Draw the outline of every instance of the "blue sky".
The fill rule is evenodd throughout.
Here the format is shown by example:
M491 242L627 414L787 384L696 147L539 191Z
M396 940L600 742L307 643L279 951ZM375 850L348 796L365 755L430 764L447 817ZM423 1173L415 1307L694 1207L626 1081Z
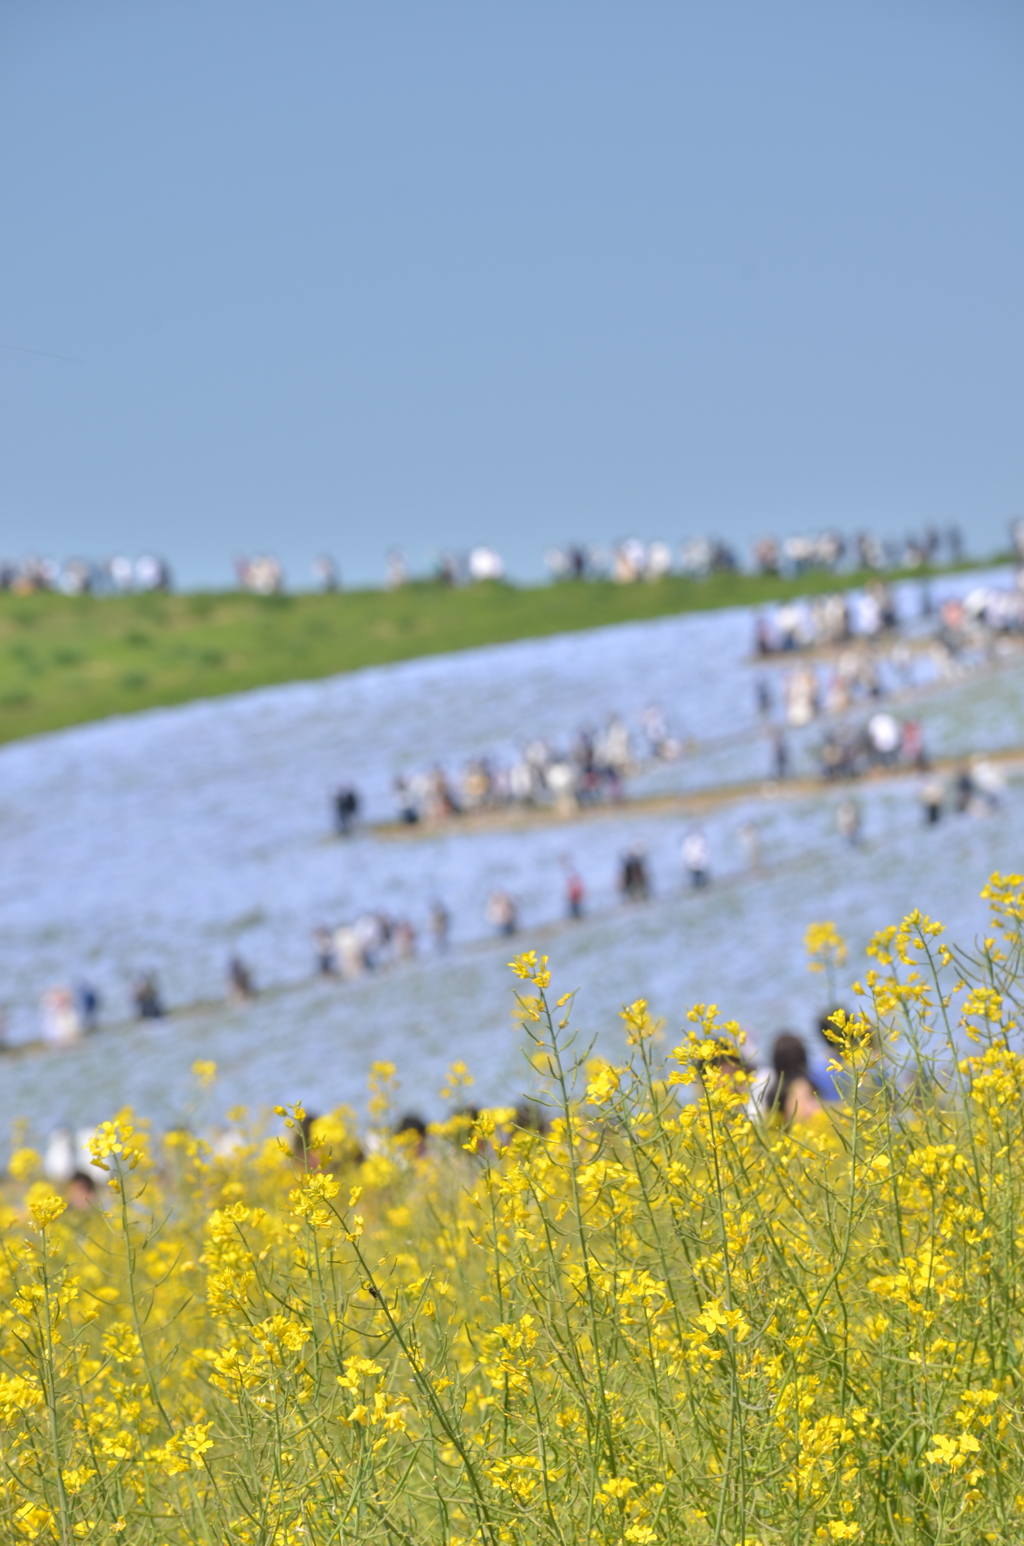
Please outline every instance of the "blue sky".
M555 0L497 3L216 0L7 0L0 13L0 340L0 403L0 554L164 550L185 583L227 582L233 554L270 547L301 584L317 551L332 551L351 581L377 581L393 544L418 568L440 549L492 541L519 575L537 574L550 541L717 532L743 543L765 530L870 526L896 535L930 520L961 523L977 551L1002 543L1008 516L1024 512L1024 9L1014 0L708 0L705 4Z

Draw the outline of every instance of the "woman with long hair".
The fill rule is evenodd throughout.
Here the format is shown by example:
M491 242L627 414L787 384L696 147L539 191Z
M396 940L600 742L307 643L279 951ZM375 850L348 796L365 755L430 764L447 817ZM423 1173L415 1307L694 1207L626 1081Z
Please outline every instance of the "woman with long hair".
M778 1116L786 1126L806 1122L821 1114L822 1106L809 1071L807 1050L802 1039L793 1033L783 1031L776 1037L772 1055L772 1074L764 1093L763 1102L768 1117Z

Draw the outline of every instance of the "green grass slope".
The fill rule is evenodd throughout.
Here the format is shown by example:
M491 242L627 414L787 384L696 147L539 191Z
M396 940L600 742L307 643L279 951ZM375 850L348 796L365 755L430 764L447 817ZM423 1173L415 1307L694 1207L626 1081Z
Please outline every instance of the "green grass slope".
M821 573L791 580L724 575L698 581L677 577L625 586L599 581L521 588L493 583L452 590L424 582L398 590L260 597L235 592L74 599L55 594L0 595L0 742L126 712L335 673L418 656L667 615L833 590L837 579ZM843 576L843 586L859 585L867 576Z

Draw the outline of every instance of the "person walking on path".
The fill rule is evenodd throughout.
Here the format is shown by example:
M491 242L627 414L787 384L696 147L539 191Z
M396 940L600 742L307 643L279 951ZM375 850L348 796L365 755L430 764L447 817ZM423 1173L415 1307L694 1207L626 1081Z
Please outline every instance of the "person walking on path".
M435 899L431 906L430 913L430 932L433 940L435 951L440 954L445 952L448 946L450 929L450 915L440 899Z
M496 889L489 897L486 910L487 921L493 926L500 937L510 937L515 934L518 922L516 905L509 893L501 889Z
M693 828L684 838L682 846L682 860L692 888L699 889L707 885L710 878L710 856L706 836L700 828Z

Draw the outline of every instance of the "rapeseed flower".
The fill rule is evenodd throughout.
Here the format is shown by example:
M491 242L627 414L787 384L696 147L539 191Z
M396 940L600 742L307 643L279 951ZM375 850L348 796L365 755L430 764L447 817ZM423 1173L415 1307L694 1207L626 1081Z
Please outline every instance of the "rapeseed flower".
M382 1062L371 1071L371 1135L361 1145L350 1111L309 1121L302 1102L279 1108L288 1145L236 1110L237 1144L217 1155L194 1133L152 1138L129 1112L99 1126L91 1150L117 1186L108 1206L72 1216L24 1144L10 1161L0 1254L0 1540L138 1546L409 1546L819 1546L962 1546L1024 1538L1024 1453L1017 1376L1024 1351L1016 1289L1024 1243L1024 1059L1016 1019L1024 994L1024 879L995 875L987 888L995 932L972 953L947 944L934 920L915 912L873 936L857 1015L834 1014L830 1030L845 1096L816 1124L793 1132L762 1121L751 1108L742 1030L713 1004L696 1004L667 1056L658 1046L658 1017L643 998L623 1009L620 1049L597 1060L572 1042L573 993L551 1002L548 958L527 950L513 964L542 1118L525 1123L512 1107L472 1112L433 1128L425 1154L415 1157L389 1132L399 1070ZM838 972L847 948L830 922L807 934L811 961ZM456 1063L444 1081L446 1099L471 1086L471 1071Z

